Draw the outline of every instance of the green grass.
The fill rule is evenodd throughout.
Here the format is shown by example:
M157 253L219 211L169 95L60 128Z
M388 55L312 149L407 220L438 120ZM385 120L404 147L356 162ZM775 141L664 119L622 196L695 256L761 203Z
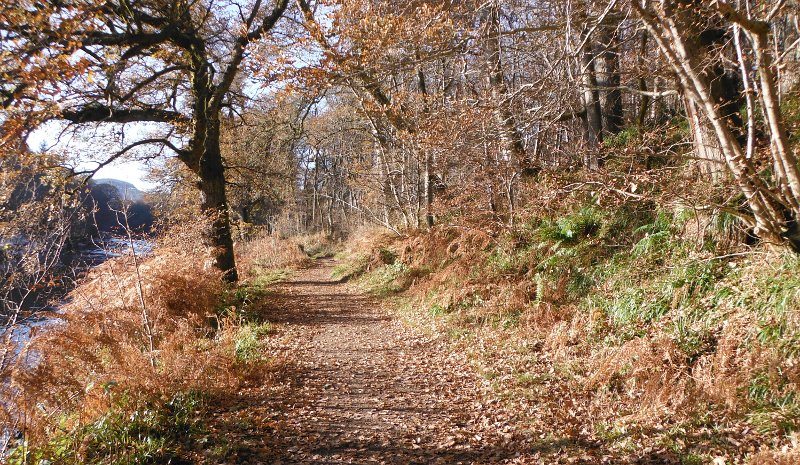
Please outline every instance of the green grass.
M219 326L219 320L232 319L241 324L262 322L260 303L271 293L270 286L288 279L293 275L292 271L284 269L277 270L266 270L250 281L244 283L237 287L227 291L222 297L220 306L216 313L217 321L212 321L212 325L216 330Z
M675 208L653 211L652 206L622 207L616 210L604 209L590 200L571 211L531 219L516 230L505 233L483 251L482 260L473 261L469 272L448 279L414 306L421 315L454 339L469 338L486 328L501 331L513 331L528 311L539 305L574 309L580 317L592 315L585 339L578 341L579 350L595 354L637 338L667 339L679 349L683 358L672 361L691 372L698 362L717 352L719 339L729 328L726 322L750 321L734 358L747 371L747 355L768 354L769 366L756 372L737 395L743 409L735 415L744 415L756 430L779 436L800 430L800 408L793 365L800 356L800 329L796 312L800 305L800 258L786 255L762 261L760 256L725 258L728 234L740 227L738 218L722 211L698 219L691 209ZM404 290L413 271L387 250L383 265L365 274L360 283L377 295L391 295ZM485 299L492 299L507 286L526 286L531 300L521 308L509 307L487 311ZM707 458L700 449L681 447L678 456L683 463L700 463ZM466 285L486 290L469 294L456 302L441 300ZM624 366L619 372L619 384L632 381ZM698 409L721 407L707 399L698 402ZM536 381L520 376L519 385L532 385ZM694 220L709 226L703 230L694 229ZM613 426L597 435L614 436ZM494 372L487 369L487 380Z
M166 402L154 403L135 408L128 404L124 393L114 400L112 408L104 415L92 423L73 430L66 426L71 423L65 419L61 433L52 436L49 442L44 447L34 450L28 449L24 443L13 448L6 460L9 465L46 464L134 465L145 464L170 463L177 460L193 438L203 436L206 432L202 419L205 403L205 395L196 391L177 394Z
M239 327L235 337L234 348L234 354L237 361L244 364L257 363L265 360L269 357L264 352L263 347L264 339L272 332L272 325L267 321L262 323L250 323Z
M673 319L670 325L672 337L676 344L686 355L688 365L692 364L702 355L713 352L716 348L717 336L717 330L719 323L718 314L714 312L705 312L699 309L693 309L678 317Z
M680 458L681 465L702 465L709 462L707 456L694 453L687 453Z
M365 254L343 254L341 255L337 255L339 262L332 270L332 278L345 281L360 276L366 272L369 265L370 259L369 255Z
M623 129L623 130L616 134L611 136L605 137L602 144L610 148L618 148L627 146L638 138L639 134L638 127L632 126Z
M517 248L508 248L500 246L496 248L488 254L486 261L486 268L478 271L479 273L488 269L492 275L499 276L523 274L528 271L529 263L529 258L535 252L528 246Z
M255 278L250 285L250 288L257 293L262 293L266 292L266 288L274 284L285 281L293 275L292 271L284 269L278 269L276 270L272 270L264 271Z
M387 248L380 248L378 251L378 255L381 262L387 265L393 265L397 261L397 257L396 253L391 250Z
M371 294L379 296L386 296L398 293L408 288L408 283L404 278L410 270L408 266L401 262L393 262L395 263L382 266L363 276L359 283L361 287Z
M582 240L599 235L606 220L606 214L601 210L594 207L584 207L574 212L555 219L545 219L537 229L538 236L541 240L545 240L570 244L574 244Z
M449 313L448 308L437 303L435 303L430 307L429 312L430 316L436 317L440 317L445 315Z

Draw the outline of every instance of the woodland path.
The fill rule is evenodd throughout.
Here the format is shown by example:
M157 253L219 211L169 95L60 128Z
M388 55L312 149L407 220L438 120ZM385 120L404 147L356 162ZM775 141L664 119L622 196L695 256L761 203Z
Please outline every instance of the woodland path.
M319 260L289 281L276 285L265 301L265 318L277 326L267 350L281 360L268 384L241 390L217 419L236 451L235 464L403 464L540 463L539 455L555 452L563 445L557 442L532 446L531 433L516 430L512 417L496 401L486 399L480 388L482 381L462 355L452 353L444 343L411 330L388 314L377 301L330 277L333 264L332 260ZM527 451L517 450L526 444Z

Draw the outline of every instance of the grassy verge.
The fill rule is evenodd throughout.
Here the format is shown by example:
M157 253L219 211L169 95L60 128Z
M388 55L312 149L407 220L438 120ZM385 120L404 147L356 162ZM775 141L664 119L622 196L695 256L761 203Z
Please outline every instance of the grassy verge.
M412 324L450 339L457 349L466 351L495 394L526 414L532 429L582 438L621 460L650 458L672 463L707 463L718 457L731 462L773 463L771 457L789 457L800 427L798 351L800 344L800 280L800 259L764 249L726 249L725 234L731 223L724 215L700 217L685 209L605 209L589 201L549 216L531 218L500 236L442 226L404 239L382 240L371 245L369 254L345 256L337 272L355 278L358 285L377 296L391 296L400 314Z
M113 464L128 465L154 463L186 463L191 456L199 452L195 450L196 439L207 437L208 432L203 420L205 409L205 395L200 392L177 393L165 401L150 400L139 406L133 405L130 396L125 393L115 393L109 388L109 407L105 413L91 422L75 427L68 426L69 421L62 420L61 431L50 436L46 442L32 447L24 443L13 449L7 459L9 465L52 463L62 463Z
M209 414L235 391L264 383L263 375L274 362L266 347L274 326L262 317L262 309L270 297L269 286L291 276L296 257L272 262L275 268L253 263L245 274L249 278L233 289L223 285L218 272L202 267L205 250L192 249L183 243L174 246L166 244L138 266L126 257L115 259L93 270L85 282L75 288L60 323L32 340L24 355L38 360L34 366L21 362L3 374L11 401L2 405L4 417L17 425L19 436L11 442L6 461L12 464L79 464L218 463L227 459L233 449L214 433ZM250 249L266 250L273 245L249 244Z

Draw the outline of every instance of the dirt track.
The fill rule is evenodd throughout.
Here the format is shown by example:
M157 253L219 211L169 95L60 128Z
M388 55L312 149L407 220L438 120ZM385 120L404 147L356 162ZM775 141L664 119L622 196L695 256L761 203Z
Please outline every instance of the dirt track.
M515 430L513 421L497 402L484 400L479 387L482 383L463 357L448 350L446 345L416 333L389 316L376 301L355 291L352 287L331 279L332 261L319 261L312 267L302 271L291 281L278 285L269 297L265 317L276 325L278 330L271 340L270 353L284 361L273 375L273 383L268 387L256 387L242 391L220 418L236 448L236 463L265 464L358 464L375 463L398 464L539 463L539 453L545 454L561 447L557 442L532 448L530 434ZM519 451L527 443L527 452Z

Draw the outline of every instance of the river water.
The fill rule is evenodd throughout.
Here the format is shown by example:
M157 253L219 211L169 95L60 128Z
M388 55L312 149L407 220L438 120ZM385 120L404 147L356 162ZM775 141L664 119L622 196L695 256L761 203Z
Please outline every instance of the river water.
M4 359L6 364L15 363L33 334L39 333L58 324L58 319L51 317L61 311L60 306L64 304L69 287L63 287L60 291L60 295L53 296L47 303L38 302L22 310L21 315L25 315L14 324L0 327L0 358ZM139 256L145 256L151 253L154 247L152 242L144 239L132 239L108 235L104 235L81 248L72 260L71 268L79 274L99 265L110 259L130 254L134 252ZM12 427L0 424L0 462L2 462L5 449L14 433ZM36 355L28 353L23 363L27 366L36 366ZM1 343L7 340L11 341L9 347L3 348ZM9 399L0 398L0 404L8 405Z
M78 254L78 262L90 267L94 267L102 263L111 258L129 254L133 251L139 256L150 254L153 249L153 243L144 239L134 239L131 241L126 238L107 235L94 242L89 246Z
M108 235L104 235L81 248L71 261L71 267L77 275L99 265L112 258L128 255L134 252L139 256L145 256L151 253L153 249L153 243L145 239L132 239ZM45 327L53 321L47 318L47 313L58 313L69 289L63 286L45 302L40 301L32 304L20 313L26 316L11 327L0 327L0 341L4 340L8 331L12 331L12 339L19 344L24 344L29 338L33 329Z

